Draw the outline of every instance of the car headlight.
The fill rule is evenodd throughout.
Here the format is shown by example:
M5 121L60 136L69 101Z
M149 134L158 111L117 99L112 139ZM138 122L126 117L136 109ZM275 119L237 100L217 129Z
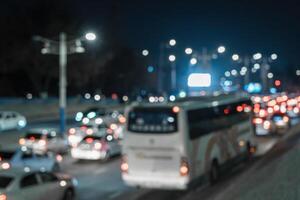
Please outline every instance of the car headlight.
M24 120L20 120L19 119L18 124L20 127L25 127L26 125L26 121Z

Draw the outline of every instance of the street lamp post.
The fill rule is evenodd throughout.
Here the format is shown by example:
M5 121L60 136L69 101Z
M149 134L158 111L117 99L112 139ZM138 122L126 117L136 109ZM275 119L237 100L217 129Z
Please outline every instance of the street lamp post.
M66 70L67 64L67 51L66 38L66 34L64 33L60 33L59 44L59 89L59 102L60 122L60 129L61 133L63 133L65 129L66 120L65 119L66 99L67 92L66 94L67 80Z
M86 37L81 37L77 39L71 41L67 41L67 37L65 33L61 32L59 36L59 42L51 40L38 36L34 36L33 39L40 42L44 43L45 47L41 50L42 54L52 54L59 55L59 104L60 126L60 130L62 134L64 133L65 129L66 121L65 112L67 104L67 73L66 75L67 67L67 54L82 53L86 50L81 46L81 41L84 40L95 40L97 36L93 33L88 33L84 36ZM53 46L56 48L51 48L51 46ZM58 51L56 50L58 47Z

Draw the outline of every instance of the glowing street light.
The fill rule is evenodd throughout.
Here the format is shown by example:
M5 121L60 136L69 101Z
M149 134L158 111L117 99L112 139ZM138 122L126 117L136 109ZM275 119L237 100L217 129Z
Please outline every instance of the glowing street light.
M175 62L176 58L176 56L174 55L170 55L169 58L170 63L171 62Z
M189 55L193 53L193 52L192 48L186 48L185 51L186 54Z
M255 60L258 60L262 58L262 54L260 53L255 53L253 56L254 61Z
M255 70L261 69L260 68L260 64L259 63L255 63L253 66Z
M176 44L176 40L175 39L171 39L169 42L170 47L171 46L175 46Z
M95 39L97 38L95 33L89 32L90 33L86 33L85 36L86 40L91 41L97 40Z
M231 73L233 76L237 76L238 72L237 74L237 70L233 69L232 71L231 69Z
M276 60L278 58L277 54L273 53L272 55L271 53L271 58L272 60Z
M227 49L223 46L219 46L217 50L219 52L217 53L221 53L220 54L225 52L226 50Z
M235 61L239 60L239 55L237 54L233 54L232 56L232 60Z
M197 64L197 59L195 58L191 58L190 63L190 64L194 65Z
M296 70L296 75L299 76L300 76L300 70Z
M147 49L143 49L145 50L142 50L142 55L144 56L148 56L149 55L149 51Z
M270 80L271 79L274 77L273 72L272 74L271 72L267 74L267 76Z
M230 77L231 73L228 71L227 71L223 74L227 77Z

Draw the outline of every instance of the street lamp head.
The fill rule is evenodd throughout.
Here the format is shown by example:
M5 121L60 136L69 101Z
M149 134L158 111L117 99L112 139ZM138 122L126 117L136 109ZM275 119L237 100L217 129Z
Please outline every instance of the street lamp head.
M193 52L192 48L186 48L185 51L186 54L189 55L193 53Z
M260 53L255 53L253 56L254 61L255 60L258 60L262 58L262 54Z
M192 65L198 64L197 63L197 59L195 58L191 58L190 63Z
M278 57L276 53L272 53L274 54L271 54L271 58L272 60L276 60Z
M217 50L219 54L220 53L221 54L225 52L226 50L227 49L223 46L219 46Z
M170 55L169 57L169 61L172 62L174 62L176 60L176 56L174 55Z
M149 51L147 49L143 49L145 50L142 50L142 55L144 56L148 56L149 55Z
M96 38L96 34L91 32L85 34L85 39L89 41L94 41Z
M171 39L169 42L170 47L171 46L175 46L176 44L176 40L175 39Z
M233 54L232 57L233 62L234 61L238 61L239 59L239 55L237 54Z

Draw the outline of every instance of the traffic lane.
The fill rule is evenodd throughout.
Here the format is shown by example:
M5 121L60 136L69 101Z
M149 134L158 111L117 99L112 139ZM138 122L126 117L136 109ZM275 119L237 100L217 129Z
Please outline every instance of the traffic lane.
M62 170L70 174L75 177L78 181L78 186L76 190L77 200L88 200L109 199L113 199L118 197L125 193L135 190L134 188L127 187L123 182L121 178L120 169L120 157L115 157L106 162L100 161L77 161L73 159L68 155L64 157L64 161L61 163Z
M276 168L271 168L266 171L265 176L256 177L257 179L254 183L246 185L252 177L253 178L256 174L261 172L268 167L274 165L274 161L277 161L278 163L282 163L281 158L286 155L292 150L300 147L300 130L298 127L296 131L292 136L280 141L267 153L262 157L253 162L249 165L241 165L226 176L227 177L213 187L209 187L204 190L200 190L196 191L181 200L198 200L200 196L203 200L214 200L235 199L241 199L243 195L246 195L246 193L252 193L251 189L255 188L255 186L274 174ZM265 193L269 193L272 191L262 191ZM265 199L264 196L260 196L261 199ZM244 189L238 189L242 187ZM254 198L252 195L252 199ZM296 126L299 127L299 125ZM285 178L288 179L288 177ZM259 195L259 193L256 194Z

